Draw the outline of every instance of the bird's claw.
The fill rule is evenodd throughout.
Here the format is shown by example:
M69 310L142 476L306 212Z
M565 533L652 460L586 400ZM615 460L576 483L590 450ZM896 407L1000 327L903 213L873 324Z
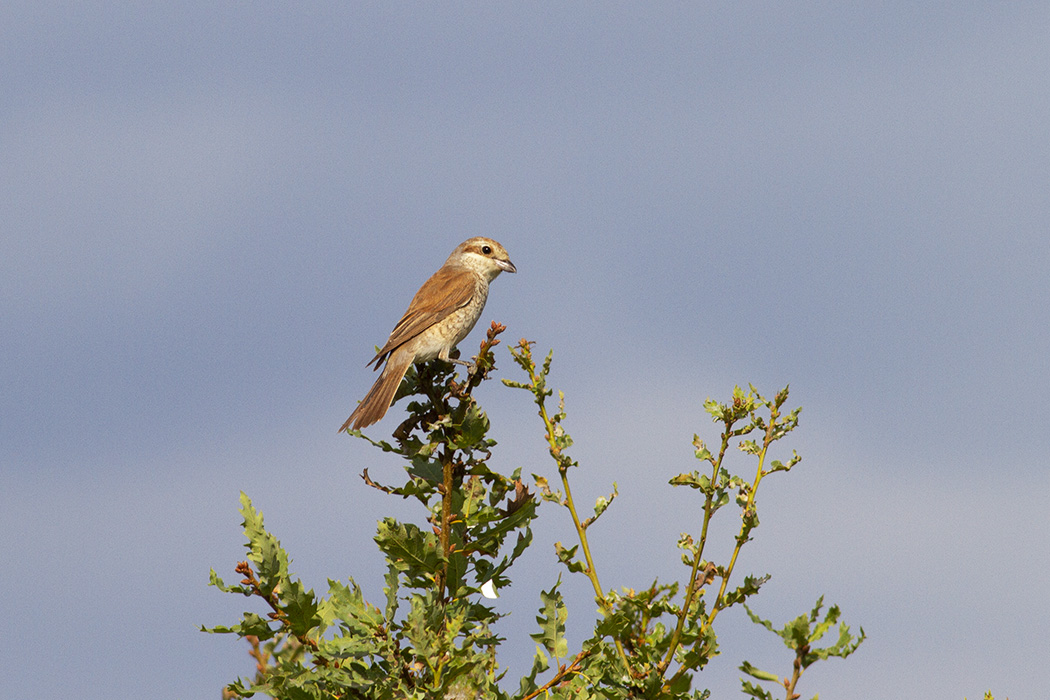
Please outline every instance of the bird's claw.
M468 375L474 374L476 372L478 365L476 361L466 361L458 359L449 358L449 362L456 364L461 365L467 368Z

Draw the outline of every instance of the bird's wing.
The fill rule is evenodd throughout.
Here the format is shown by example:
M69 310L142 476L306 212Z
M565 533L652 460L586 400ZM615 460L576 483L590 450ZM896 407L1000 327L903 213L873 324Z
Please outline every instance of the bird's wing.
M373 361L381 360L384 356L446 317L454 311L468 304L475 292L475 276L468 268L446 265L441 268L424 283L412 300L407 310L392 332L388 340Z

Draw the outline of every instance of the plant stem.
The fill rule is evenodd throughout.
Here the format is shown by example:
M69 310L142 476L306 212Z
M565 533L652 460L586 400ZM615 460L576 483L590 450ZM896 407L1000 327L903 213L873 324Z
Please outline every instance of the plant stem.
M793 672L791 680L784 683L786 691L786 700L796 700L801 696L794 692L803 670L801 661L803 656L808 652L808 644L796 650L796 658L793 664Z
M550 454L557 464L565 495L564 505L570 512L583 552L586 564L586 573L591 582L596 595L596 599L604 615L609 616L613 611L612 606L609 602L600 583L590 550L586 530L581 523L576 509L568 479L568 469L573 463L571 459L563 453L555 438L556 428L545 407L545 393L537 376L528 345L522 345L522 356L528 361L521 366L528 372L539 414L545 427ZM621 640L613 639L626 671L630 672L631 667Z
M769 403L770 417L759 453L759 462L755 479L749 491L747 499L743 508L741 529L736 539L736 544L728 565L724 569L718 594L706 619L702 622L698 636L702 639L706 631L712 626L714 621L724 606L724 598L730 578L743 545L747 540L747 534L752 526L747 522L748 514L753 511L755 498L759 485L765 473L764 467L769 447L773 441L773 436L779 414L779 406L775 403ZM668 688L687 670L683 667L679 669L671 679L664 684L664 688ZM731 435L727 425L726 438Z
M442 464L443 477L442 512L441 526L439 535L444 558L439 584L439 599L445 599L449 560L451 551L450 534L452 515L453 488L452 457L446 450L442 454L441 460Z
M570 665L561 667L557 673L547 683L521 698L521 700L531 700L546 692L557 683L567 676L577 671L582 660L591 654L590 650L583 650L576 655Z
M698 546L695 553L689 582L682 608L678 615L678 620L669 645L668 651L663 661L657 666L658 672L662 675L669 666L678 647L687 617L698 592L697 580L708 533L709 525L714 513L713 504L719 471L732 434L732 422L726 421L718 456L713 465L711 483L711 490L706 496L701 534Z

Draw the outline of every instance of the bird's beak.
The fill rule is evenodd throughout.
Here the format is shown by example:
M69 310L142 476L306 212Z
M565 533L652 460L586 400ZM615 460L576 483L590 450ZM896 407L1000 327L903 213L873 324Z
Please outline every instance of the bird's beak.
M497 265L499 266L501 270L511 273L516 273L516 268L514 264L510 261L496 260Z

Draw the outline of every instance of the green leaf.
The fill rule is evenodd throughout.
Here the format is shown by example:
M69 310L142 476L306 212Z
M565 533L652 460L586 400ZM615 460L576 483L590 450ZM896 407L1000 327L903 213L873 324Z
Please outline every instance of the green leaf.
M693 439L693 444L695 449L694 453L697 459L704 461L713 462L713 456L702 439L698 435L694 434Z
M750 607L745 604L743 606L747 614L754 623L758 624L775 633L772 622L764 619L760 617L751 610Z
M741 671L750 676L759 680L779 683L780 679L778 675L774 673L763 671L751 665L748 661L744 661L742 665L739 667Z
M486 514L491 520L483 523L470 529L471 538L475 541L475 548L485 551L494 552L502 546L508 534L525 527L536 517L536 502L534 498L529 498L508 515L504 515L498 510L493 508L487 509Z
M508 559L508 564L514 561L523 554L526 549L532 542L533 534L530 528L526 528L523 532L519 533L517 540L510 556Z
M261 593L268 598L278 586L288 578L289 558L279 541L265 529L262 513L255 510L250 499L245 493L241 492L240 496L244 533L249 541L247 545L249 559L256 564Z
M398 606L399 574L398 569L392 564L388 564L388 571L384 578L386 585L384 591L386 598L385 618L388 623L393 622Z
M567 609L559 590L560 582L560 578L549 591L541 591L540 595L542 604L536 619L541 628L541 632L530 634L534 640L541 643L550 654L557 658L565 658L568 654L568 644L564 635L567 616Z
M413 587L428 587L433 584L434 576L441 566L444 559L437 536L431 532L424 532L412 524L402 524L391 518L385 518L377 525L377 534L374 539L387 557L389 564L406 575L406 583Z
M597 497L594 508L594 515L586 520L583 525L584 529L588 527L600 517L608 508L618 495L618 485L613 481L613 491L608 497Z
M429 455L426 455L421 452L411 460L411 465L407 470L409 474L417 479L421 480L430 486L435 487L443 482L443 472L440 464L430 459Z
M745 694L760 700L773 700L773 696L767 691L761 687L742 679L742 692Z
M529 675L522 678L520 682L519 696L524 696L530 694L538 688L536 680L537 675L545 671L549 668L549 660L542 648L538 647L537 648Z
M237 593L247 596L252 595L252 590L246 586L236 585L227 585L218 575L214 569L210 569L209 585L216 587L222 592Z
M250 635L256 636L262 641L273 638L276 633L270 626L270 621L254 613L244 613L242 619L241 623L233 626L218 626L211 628L201 627L202 631L221 634L233 633L243 637Z
M631 613L621 608L605 615L595 623L595 636L600 639L604 637L615 639L623 639L628 636L631 628L635 621Z
M672 697L677 696L682 696L689 691L692 683L692 676L689 674L684 674L673 679L669 686L668 690Z
M683 666L690 669L701 670L709 661L720 653L718 644L717 635L711 626L705 626L697 637L695 628L691 635L695 640L692 645L679 655ZM682 635L685 641L686 635Z
M672 478L668 483L673 486L688 486L706 493L711 492L711 484L710 477L695 471L691 473L682 473Z
M475 446L483 440L490 427L488 416L480 410L477 404L472 403L467 409L462 421L459 432L456 437L456 446L460 449L467 449Z
M768 474L780 471L788 471L795 465L801 461L801 456L798 455L796 451L793 451L793 457L789 462L783 463L778 460L773 460L770 465L770 468L764 473Z
M841 612L838 606L832 606L829 610L823 621L819 622L809 635L808 640L811 644L821 639L826 633L837 621L840 616ZM810 621L815 623L819 618L819 612L820 608L818 603L818 607L811 612ZM822 596L819 601L822 602L823 598Z
M560 424L554 426L553 437L554 444L560 449L564 450L570 447L574 444L570 434L568 434Z
M723 607L727 607L743 601L749 597L757 593L762 585L770 580L771 576L767 574L761 577L745 576L744 582L740 586L733 590L726 593Z
M321 619L318 613L318 603L312 590L305 591L301 581L290 581L285 589L281 591L280 596L281 603L280 608L288 617L288 624L292 633L299 637L304 637L313 629L321 624Z
M754 455L758 455L761 453L761 449L757 442L753 440L742 440L739 446L740 450L746 453Z
M570 548L565 548L560 542L556 542L555 547L558 560L568 568L570 572L579 573L585 571L585 565L575 558L579 545L575 545Z
M448 559L446 587L454 597L463 597L468 592L464 589L465 581L465 576L468 564L467 559L464 555L458 552L452 552Z
M439 662L442 651L441 647L444 641L438 632L443 626L441 607L434 598L433 592L428 591L426 595L415 594L410 597L410 609L406 616L404 627L404 635L414 651L418 661L432 668L434 664Z
M822 595L810 613L801 615L789 622L779 631L774 629L772 623L759 617L744 605L748 615L756 624L760 624L781 637L788 648L796 652L797 658L802 668L807 668L818 660L823 660L833 656L845 658L852 654L867 637L861 627L860 637L853 637L845 624L839 624L839 640L831 647L819 648L814 646L836 622L841 614L838 606L832 606L821 621L820 614L823 604Z
M345 633L366 639L374 637L376 632L386 621L379 610L365 601L360 587L351 579L349 587L338 581L329 579L329 596L318 603L318 614L323 628L327 628L338 622Z
M713 399L709 398L703 404L705 411L711 415L714 420L719 421L723 421L725 417L726 413L725 407Z

